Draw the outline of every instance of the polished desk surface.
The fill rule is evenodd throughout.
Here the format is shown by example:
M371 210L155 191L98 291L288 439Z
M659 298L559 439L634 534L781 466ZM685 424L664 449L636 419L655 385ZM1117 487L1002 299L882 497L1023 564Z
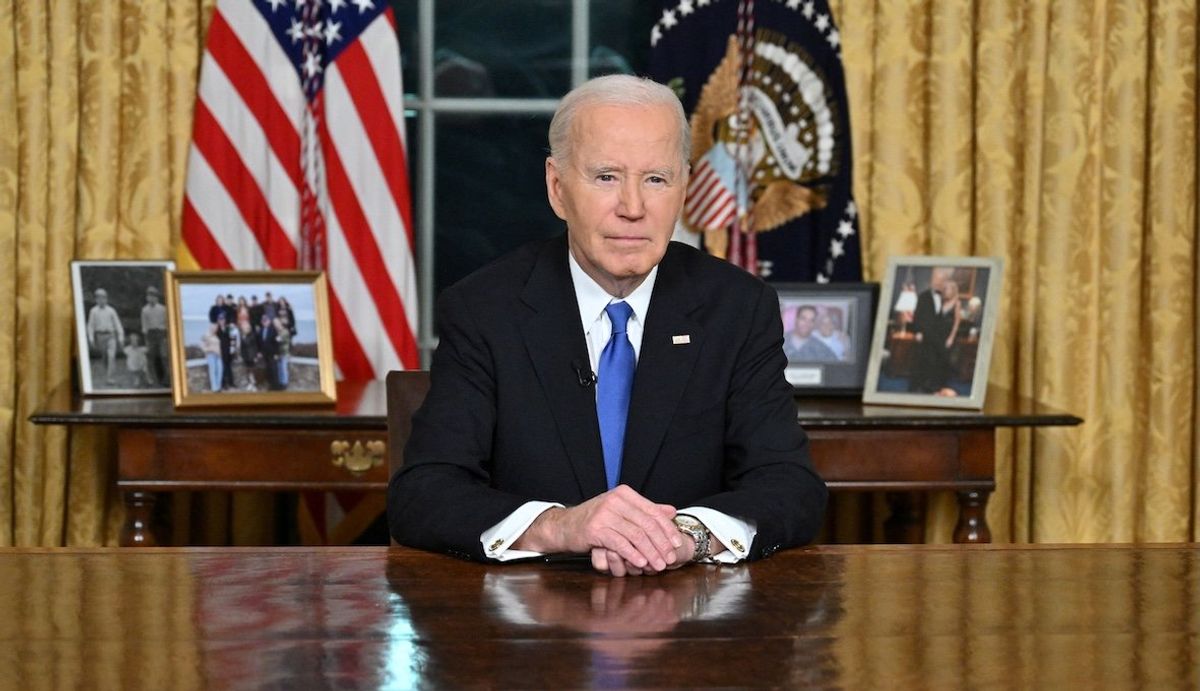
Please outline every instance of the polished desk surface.
M763 562L732 567L693 566L655 577L614 579L593 573L583 563L479 565L400 548L172 548L136 550L0 550L0 683L6 688L494 688L656 687L1023 688L1200 688L1200 546L979 546L819 547L781 553Z
M79 397L65 388L54 392L30 419L37 424L95 424L143 427L262 427L320 429L352 428L384 431L387 427L386 390L383 381L338 382L336 406L274 406L231 408L176 408L169 396ZM944 429L965 429L1028 426L1072 426L1083 422L1080 418L1028 399L1013 399L1004 389L989 390L984 410L977 411L864 404L856 398L815 397L799 394L795 398L798 422L808 430L939 428Z

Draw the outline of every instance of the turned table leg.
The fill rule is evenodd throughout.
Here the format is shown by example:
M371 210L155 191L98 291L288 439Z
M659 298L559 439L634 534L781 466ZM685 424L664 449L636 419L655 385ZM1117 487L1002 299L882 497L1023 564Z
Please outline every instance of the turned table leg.
M954 531L954 543L991 543L991 535L986 520L986 505L991 492L980 490L971 490L957 492L959 507L959 519Z
M153 512L157 497L153 492L128 491L123 494L126 511L126 517L120 536L120 543L121 547L138 546L158 546L153 530L152 521Z

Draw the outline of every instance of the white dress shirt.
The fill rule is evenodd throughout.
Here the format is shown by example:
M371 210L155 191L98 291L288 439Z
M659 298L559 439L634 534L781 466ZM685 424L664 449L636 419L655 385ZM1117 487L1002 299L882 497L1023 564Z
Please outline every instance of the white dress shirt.
M611 337L612 327L605 308L611 303L621 300L610 295L580 267L573 254L569 252L569 264L588 350L591 370L597 372L600 355ZM481 535L480 539L487 556L501 561L540 556L537 552L509 549L510 545L520 537L540 514L552 507L563 507L558 503L530 500ZM712 559L721 563L735 563L744 559L756 533L756 528L753 524L705 507L679 508L678 513L692 516L703 523L717 540L728 548ZM636 356L640 356L645 320L657 274L656 265L640 285L623 300L633 309L627 325L627 334Z

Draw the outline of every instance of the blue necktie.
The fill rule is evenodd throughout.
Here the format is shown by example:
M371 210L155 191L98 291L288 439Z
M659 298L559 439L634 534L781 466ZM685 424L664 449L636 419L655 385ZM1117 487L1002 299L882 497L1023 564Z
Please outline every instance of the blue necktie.
M612 334L600 357L597 378L597 412L600 429L608 488L612 489L618 484L629 403L636 364L635 353L627 335L627 322L633 310L626 302L616 302L608 305L605 309L612 325Z

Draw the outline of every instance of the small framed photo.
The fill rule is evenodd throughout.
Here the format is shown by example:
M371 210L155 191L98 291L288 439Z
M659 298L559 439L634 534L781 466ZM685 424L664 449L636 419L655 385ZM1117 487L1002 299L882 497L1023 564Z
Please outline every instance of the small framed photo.
M166 260L144 261L90 261L79 260L71 262L71 269L81 390L83 395L121 395L166 394L171 391L171 371L167 317L163 300L166 271L174 269L174 263Z
M774 284L780 298L780 312L784 333L784 351L788 361L785 376L795 389L821 395L861 395L867 368L872 322L880 285L874 283L794 284Z
M167 297L171 345L174 401L177 406L226 406L335 403L336 394L326 277L323 272L299 271L258 272L236 271L206 271L202 272L171 272L167 279Z
M955 257L893 257L889 262L877 315L863 402L954 408L982 409L987 387L988 371L1001 294L1002 259L998 258Z

